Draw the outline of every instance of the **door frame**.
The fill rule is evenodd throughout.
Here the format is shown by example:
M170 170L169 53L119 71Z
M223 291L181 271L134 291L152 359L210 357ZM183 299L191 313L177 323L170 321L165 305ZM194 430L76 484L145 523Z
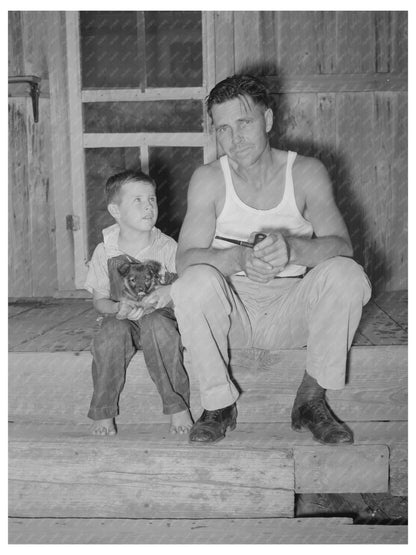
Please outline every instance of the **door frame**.
M151 88L107 89L82 90L81 81L79 11L66 12L66 24L68 80L68 102L70 137L70 181L73 211L71 222L73 237L73 245L75 289L83 289L88 269L88 246L86 196L85 161L84 148L137 147L140 151L142 171L149 172L149 147L158 146L198 146L202 148L204 163L209 163L217 157L215 135L211 132L209 119L204 102L203 113L203 130L199 133L83 133L82 104L87 102L142 101L190 99L198 99L203 101L215 83L215 55L214 12L201 12L202 18L203 82L201 87Z

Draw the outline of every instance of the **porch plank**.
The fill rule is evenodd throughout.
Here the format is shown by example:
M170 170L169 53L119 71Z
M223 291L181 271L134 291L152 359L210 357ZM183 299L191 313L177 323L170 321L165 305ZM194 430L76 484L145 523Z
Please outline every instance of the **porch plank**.
M34 339L42 336L59 325L79 316L91 309L91 303L87 301L82 300L80 301L74 301L64 303L60 302L52 302L38 305L28 311L23 312L13 317L9 322L9 350L21 350L24 344Z
M356 446L351 450L351 446L325 446L318 450L314 447L302 446L294 448L295 466L295 493L376 493L387 492L389 488L389 450L387 446L376 445Z
M352 519L344 518L306 518L290 519L284 518L256 519L216 519L204 520L190 519L186 520L168 519L147 520L129 519L34 519L13 518L9 520L9 544L16 544L406 544L408 540L408 526L388 526L352 525Z
M14 347L11 352L16 350L20 352L45 352L50 351L54 352L63 351L89 351L94 333L99 329L98 314L88 303L88 307L84 312L71 314L69 318L61 323L59 323L45 333ZM78 306L74 306L74 312L77 311Z
M88 352L22 353L9 353L9 415L12 420L28 420L48 422L52 417L58 421L83 421L87 412L92 392L91 365L92 355ZM350 421L381 420L407 420L407 346L381 347L353 347L350 354L349 383L343 390L328 392L328 399L333 409L341 419ZM288 422L295 394L304 372L306 352L302 350L275 351L269 353L250 350L232 351L232 363L234 377L243 391L239 401L239 422ZM138 352L134 357L127 370L126 385L120 400L120 423L149 422L163 422L167 419L162 414L161 401L147 372L142 353ZM201 410L197 379L188 363L188 369L191 376L191 407L195 417L199 416Z
M359 327L359 332L363 335L375 345L407 344L408 340L408 335L406 330L377 305L377 299L373 302L371 302L363 308L363 315ZM401 317L401 321L407 321L407 304L406 307L402 306Z
M390 292L384 292L377 296L374 303L382 310L401 327L406 331L408 330L408 291L392 291Z
M42 442L36 437L28 437L24 440L10 441L9 500L10 516L28 517L169 518L173 515L177 518L219 518L292 517L294 513L294 478L291 451L286 449L268 450L239 450L213 446L208 449L188 446L185 438L174 445L146 441L138 432L134 440L124 438L58 437L46 432Z
M9 303L9 315L13 317L9 320L10 346L10 351L43 351L68 350L75 351L88 349L94 333L97 328L96 319L97 315L92 306L92 302L89 298L84 300L70 299L56 299L52 302L44 303L35 300L30 308L30 313L26 312L28 323L24 322L24 316L29 304L17 302ZM396 291L383 293L370 302L363 310L363 314L360 324L353 341L353 345L382 345L407 344L407 291ZM24 336L24 330L33 330L33 319L40 324L40 328L35 327L36 332L28 337ZM90 308L91 312L83 315L78 312L78 307L83 303ZM34 308L42 308L37 313L33 313ZM59 305L63 310L55 310Z
M371 458L381 455L386 456L387 445L390 452L390 494L395 495L407 495L407 422L349 422L354 432L355 441L353 445L334 447L323 446L315 442L309 433L298 433L293 431L288 423L238 423L235 431L227 433L226 438L217 446L210 446L210 450L242 451L243 453L251 450L260 451L288 450L295 451L296 485L296 493L305 493L310 490L310 483L312 479L319 482L319 493L334 493L338 491L364 493L370 483L378 485L384 489L387 482L385 460L377 460L374 466ZM86 423L76 425L40 424L10 424L9 429L9 438L15 444L31 441L37 444L49 444L64 443L75 448L79 444L93 448L100 446L124 444L145 445L148 450L157 450L164 449L170 452L186 449L189 456L193 456L195 450L206 451L206 449L188 445L186 437L168 433L168 422L161 424L120 425L117 438L97 438L91 435L90 425ZM366 469L377 467L380 471L380 481L375 484L371 475L367 483L362 476L357 478L353 472L355 465L364 476ZM309 467L301 464L304 456L313 457ZM334 467L326 472L326 460L330 460ZM311 478L308 474L309 469L313 470ZM304 487L306 491L299 491Z

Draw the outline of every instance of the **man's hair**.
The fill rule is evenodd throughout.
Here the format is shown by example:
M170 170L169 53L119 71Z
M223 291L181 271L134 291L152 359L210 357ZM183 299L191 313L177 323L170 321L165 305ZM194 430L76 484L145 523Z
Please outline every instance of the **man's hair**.
M208 114L212 117L212 109L213 105L223 103L229 100L246 96L251 98L255 104L261 104L265 109L273 107L273 100L264 83L258 78L249 74L235 74L216 84L214 88L210 92L206 99L206 103Z
M105 195L107 206L113 202L117 203L120 199L119 194L123 185L129 182L141 182L148 183L153 186L156 191L156 185L153 179L148 175L141 171L127 170L120 173L115 174L108 179L105 185Z

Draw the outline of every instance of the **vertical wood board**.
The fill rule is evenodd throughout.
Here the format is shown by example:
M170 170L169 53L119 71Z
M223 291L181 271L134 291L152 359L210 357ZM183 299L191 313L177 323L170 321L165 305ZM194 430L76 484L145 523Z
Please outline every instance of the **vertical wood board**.
M233 74L235 70L234 34L234 12L228 11L216 11L215 16L215 82L218 82Z
M9 249L8 266L9 288L9 296L32 296L32 280L33 270L31 264L30 233L30 198L28 168L28 134L26 112L31 108L29 98L14 98L9 101L9 157L8 166L9 170L8 205Z

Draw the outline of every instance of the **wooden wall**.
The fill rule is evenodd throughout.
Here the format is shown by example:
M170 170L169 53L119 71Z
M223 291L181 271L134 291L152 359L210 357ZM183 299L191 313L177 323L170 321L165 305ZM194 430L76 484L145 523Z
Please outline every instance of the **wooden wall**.
M325 163L333 180L337 200L352 235L356 257L365 267L377 291L407 288L407 12L211 12L210 41L214 43L213 67L208 69L215 82L235 72L245 69L260 71L266 76L277 103L276 121L272 138L272 145L318 157ZM44 90L40 103L39 123L34 124L30 98L26 97L9 97L9 297L44 296L75 289L73 232L66 229L66 215L73 213L70 152L69 91L66 67L66 35L64 12L9 12L9 75L33 74L42 77Z
M34 12L9 12L9 76L30 75L42 77L38 124L34 122L31 98L9 85L9 297L33 297L52 296L59 291L74 290L73 234L66 227L66 215L72 213L72 198L69 155L68 78L65 60L66 42L65 12Z

